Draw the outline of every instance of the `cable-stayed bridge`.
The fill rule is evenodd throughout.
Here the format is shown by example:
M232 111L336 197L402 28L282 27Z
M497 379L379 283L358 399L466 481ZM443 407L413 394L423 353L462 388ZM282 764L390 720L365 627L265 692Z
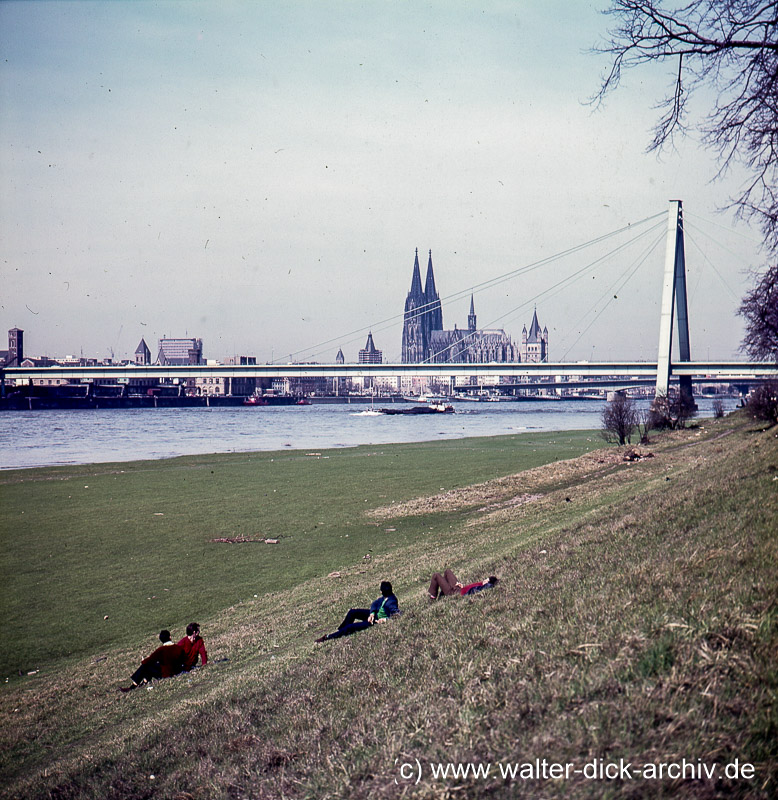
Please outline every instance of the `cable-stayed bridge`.
M103 380L161 379L181 382L193 378L373 378L425 377L451 381L453 387L457 378L502 379L498 388L579 388L599 386L617 388L653 384L657 395L667 395L672 380L678 383L682 392L691 393L692 382L727 383L745 386L766 379L778 379L778 367L775 363L740 361L692 361L690 350L683 212L681 200L672 200L669 205L660 317L658 321L658 344L656 361L614 361L462 363L413 363L363 364L311 363L161 366L157 365L9 367L0 370L0 388L5 392L7 379L19 382L42 380L98 381ZM673 339L677 328L678 358L672 359Z
M559 378L572 383L584 378L599 379L603 385L618 382L627 382L631 379L654 382L658 380L657 362L608 362L480 363L370 364L298 364L147 366L65 366L10 368L4 370L6 378L21 380L52 378L80 380L125 379L178 379L218 377L239 378L342 378L390 378L408 376L430 377L499 376L545 380ZM766 362L718 361L670 362L670 374L677 378L688 377L695 381L732 382L745 379L758 380L778 376L776 365ZM590 381L584 381L581 385L592 385ZM527 382L516 385L527 387Z

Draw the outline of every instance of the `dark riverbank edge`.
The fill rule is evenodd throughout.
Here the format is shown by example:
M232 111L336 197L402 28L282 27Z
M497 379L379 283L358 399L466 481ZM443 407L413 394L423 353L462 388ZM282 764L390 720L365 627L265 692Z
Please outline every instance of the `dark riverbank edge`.
M4 398L0 398L0 411L25 411L181 408L231 407L260 408L268 406L289 406L299 404L331 405L340 404L367 405L376 402L372 397L343 396L301 398L290 396L265 396L258 402L251 402L247 396L202 396L196 397L172 395L136 395L124 396L96 395L40 394L14 393ZM603 398L588 396L564 396L531 395L527 396L507 396L498 400L464 400L454 397L449 401L463 404L486 402L533 402L588 401L603 402ZM421 401L398 396L376 398L383 404L416 403Z

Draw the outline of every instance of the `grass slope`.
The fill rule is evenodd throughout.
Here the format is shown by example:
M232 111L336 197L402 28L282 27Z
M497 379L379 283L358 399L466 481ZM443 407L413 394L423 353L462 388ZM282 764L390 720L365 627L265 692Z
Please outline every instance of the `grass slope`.
M192 619L202 620L239 601L296 586L302 582L405 545L448 524L437 518L428 525L400 525L388 534L362 515L365 509L500 476L583 453L599 445L597 436L588 431L330 450L314 454L299 452L209 455L148 462L15 471L0 474L0 587L6 639L11 645L0 652L0 677L46 668L69 656L83 657L110 646L136 643L163 627L180 630ZM212 538L279 539L279 545L213 543Z
M373 525L373 532L414 527L418 535L343 569L341 578L319 577L225 608L207 620L206 634L213 665L123 697L115 692L116 680L137 657L137 647L118 646L8 685L1 698L4 796L75 798L134 797L186 798L595 797L773 797L777 787L778 591L778 439L774 430L760 431L740 415L660 438L649 447L654 457L628 464L615 447L472 487L428 479L426 502L409 488L371 499L369 515L352 504L353 524ZM498 766L537 759L583 767L597 759L641 765L686 761L718 767L715 780L685 778L593 780L574 773L565 780L503 779ZM390 576L405 612L400 619L357 636L313 647L314 636L336 625L344 609L375 595L378 581ZM449 565L468 579L494 570L503 581L492 593L428 604L423 597L430 571ZM438 763L489 766L489 776L434 777L432 767ZM734 761L754 765L754 778L731 780L721 772ZM422 770L421 780L404 780L403 763Z

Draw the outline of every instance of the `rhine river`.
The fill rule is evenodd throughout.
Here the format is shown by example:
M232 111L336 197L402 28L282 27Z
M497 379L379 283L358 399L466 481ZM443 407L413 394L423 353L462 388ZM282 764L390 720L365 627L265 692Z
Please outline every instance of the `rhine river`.
M454 403L455 413L413 416L359 414L370 407L365 404L329 404L298 406L174 409L15 411L0 412L0 469L154 459L197 454L298 449L317 449L501 435L535 431L598 430L604 401L527 401L519 402ZM699 417L712 417L710 399L698 399ZM734 409L737 400L725 398L725 411Z

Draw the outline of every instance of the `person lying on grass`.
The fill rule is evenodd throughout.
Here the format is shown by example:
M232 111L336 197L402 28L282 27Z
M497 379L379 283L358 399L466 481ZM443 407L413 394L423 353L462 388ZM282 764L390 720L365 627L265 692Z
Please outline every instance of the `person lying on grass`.
M350 608L343 621L337 630L329 634L324 635L316 639L316 643L349 635L368 628L375 624L383 623L391 617L400 613L397 599L393 593L392 584L384 580L380 585L381 597L377 598L368 609Z
M499 582L497 576L491 576L481 581L465 585L458 580L451 569L446 569L443 574L435 572L432 576L428 593L429 599L433 601L443 596L448 596L453 594L458 591L462 596L467 595L474 594L488 588L492 588Z
M159 639L162 645L141 661L140 666L131 677L132 684L128 687L120 687L120 691L128 692L145 682L157 679L171 677L183 671L185 658L184 648L172 642L170 632L166 630L162 630L159 635Z
M185 654L183 670L188 672L196 667L199 655L201 666L207 665L207 654L202 637L200 635L200 627L198 623L192 622L186 627L186 635L176 644L183 649Z

